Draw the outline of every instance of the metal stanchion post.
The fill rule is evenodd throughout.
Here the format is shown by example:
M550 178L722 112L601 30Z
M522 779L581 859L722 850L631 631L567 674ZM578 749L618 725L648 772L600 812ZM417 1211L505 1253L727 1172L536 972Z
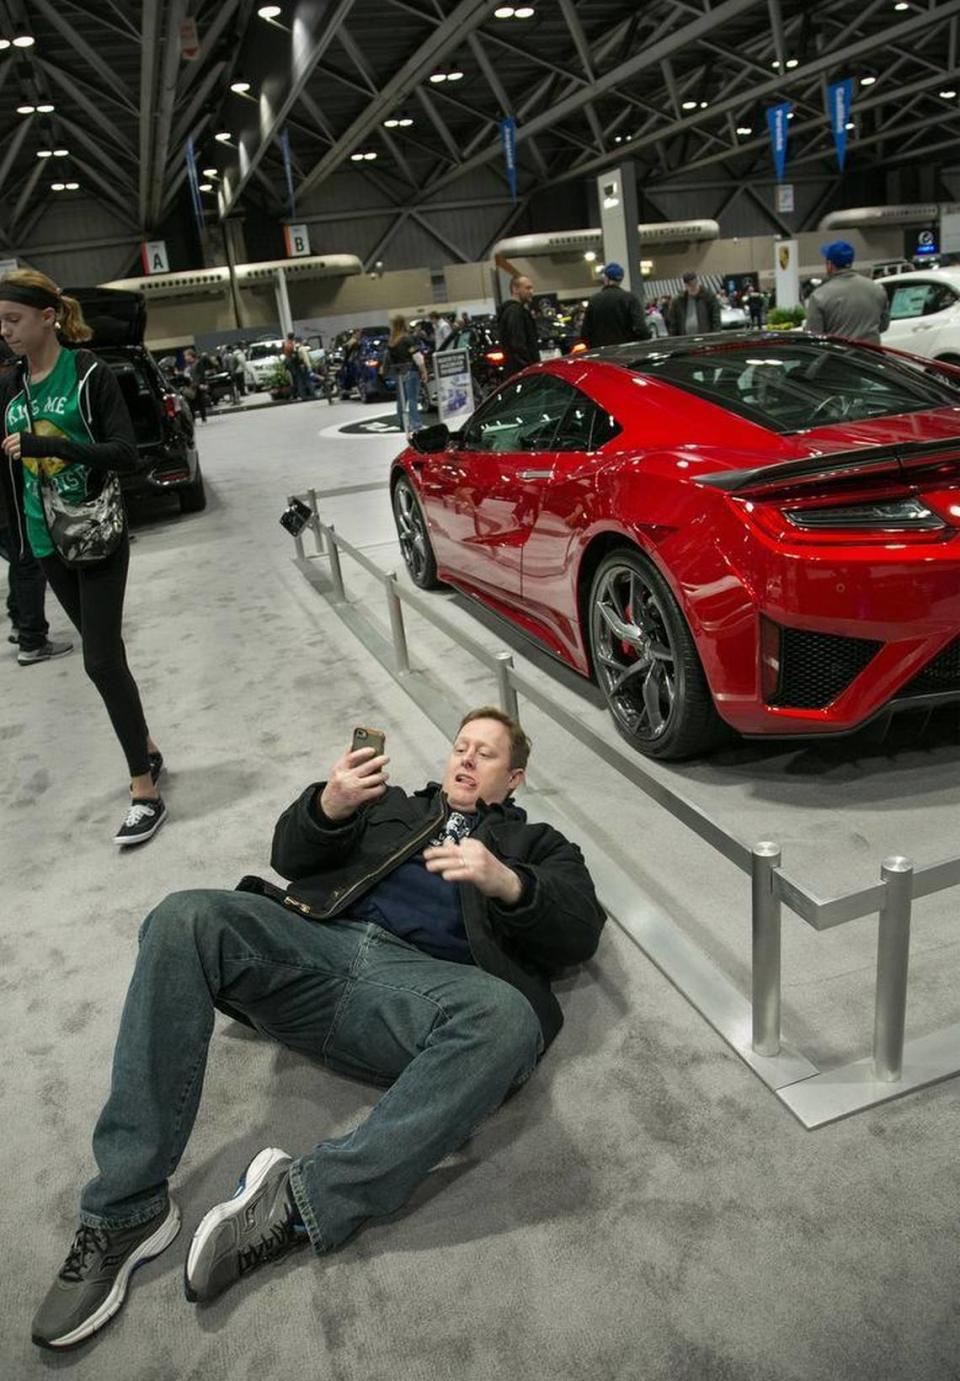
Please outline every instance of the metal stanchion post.
M329 548L330 572L336 602L345 602L345 592L342 573L339 548L336 541L334 525L330 524L327 528Z
M886 897L879 915L874 1039L874 1067L877 1080L892 1082L901 1079L905 1025L912 897L913 864L903 857L893 856L883 861L881 872Z
M752 849L752 1048L756 1054L775 1057L780 1051L781 1020L781 905L774 872L781 862L781 849L774 842L760 842Z
M324 550L323 539L323 535L320 527L317 496L316 490L312 488L308 490L308 499L313 515L312 522L312 526L315 538L316 550L318 554L323 554Z
M302 531L294 536L294 542L296 555L299 560L304 559L305 554L303 544ZM287 501L288 507L293 504L295 500L295 496L288 496Z
M392 571L385 585L394 651L398 673L403 674L411 671L401 602L396 587L397 580L396 573Z
M512 654L505 651L496 652L498 688L500 704L501 708L514 719L519 719L518 697L515 689L510 680L509 673L513 666Z

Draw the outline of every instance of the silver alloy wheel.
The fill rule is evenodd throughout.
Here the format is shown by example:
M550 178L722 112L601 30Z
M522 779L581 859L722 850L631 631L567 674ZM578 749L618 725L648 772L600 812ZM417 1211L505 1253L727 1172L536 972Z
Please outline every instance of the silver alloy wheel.
M426 572L428 561L428 539L420 506L409 484L402 480L397 486L394 495L394 510L401 553L410 575L415 584L420 584Z
M596 673L614 716L630 737L651 742L664 736L678 712L677 683L677 657L668 617L656 591L637 569L628 565L612 565L595 591L591 615L591 640Z

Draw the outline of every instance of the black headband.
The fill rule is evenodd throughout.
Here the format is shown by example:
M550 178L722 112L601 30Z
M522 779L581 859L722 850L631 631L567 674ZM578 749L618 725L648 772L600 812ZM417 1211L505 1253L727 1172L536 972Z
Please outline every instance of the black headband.
M8 301L15 302L42 310L47 308L60 309L62 302L60 296L41 287L18 283L0 279L0 301Z

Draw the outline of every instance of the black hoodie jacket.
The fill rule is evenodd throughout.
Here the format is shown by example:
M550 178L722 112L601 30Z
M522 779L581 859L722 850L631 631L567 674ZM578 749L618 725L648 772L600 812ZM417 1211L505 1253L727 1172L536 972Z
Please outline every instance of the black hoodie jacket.
M477 803L478 823L472 835L523 879L524 893L520 905L510 909L487 897L471 884L458 884L465 930L476 965L512 984L526 996L541 1022L545 1048L562 1027L562 1013L548 983L551 976L594 955L605 919L580 850L549 825L527 823L525 812L510 799L502 804ZM323 922L350 915L350 906L395 867L426 846L446 817L448 803L436 782L411 796L396 786L344 822L332 822L322 815L317 804L325 783L308 787L277 821L273 843L271 865L294 885L286 892L254 876L243 879L240 888L268 895L298 914Z
M45 436L30 432L22 432L21 447L22 455L39 457L56 456L68 461L77 462L102 476L110 472L134 473L140 462L133 425L119 385L111 368L93 352L80 348L75 351L78 373L80 411L90 438L89 442L76 442L60 436ZM11 533L19 554L28 549L23 514L23 464L0 453L0 480ZM0 379L0 427L9 404L25 387L25 362L21 360ZM88 493L92 490L88 476Z

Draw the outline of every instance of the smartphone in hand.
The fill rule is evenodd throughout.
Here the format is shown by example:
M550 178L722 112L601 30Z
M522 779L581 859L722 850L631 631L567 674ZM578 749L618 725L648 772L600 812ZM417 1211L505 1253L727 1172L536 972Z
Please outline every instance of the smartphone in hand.
M358 726L354 729L352 738L351 751L367 748L373 748L377 757L385 752L385 732L379 729L362 726Z

